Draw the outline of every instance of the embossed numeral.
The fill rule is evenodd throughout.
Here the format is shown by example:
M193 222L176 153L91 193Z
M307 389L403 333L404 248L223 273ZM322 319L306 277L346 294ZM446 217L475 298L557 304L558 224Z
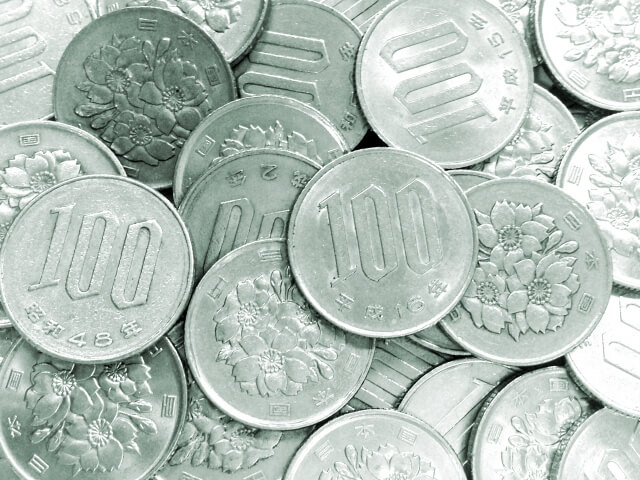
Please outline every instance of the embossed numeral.
M622 334L617 334L607 331L602 334L603 353L603 357L606 362L615 367L630 375L640 379L640 352L638 348L632 348L640 339L640 321L638 318L639 308L632 303L626 304L620 299L619 308L620 320L623 325L625 330Z

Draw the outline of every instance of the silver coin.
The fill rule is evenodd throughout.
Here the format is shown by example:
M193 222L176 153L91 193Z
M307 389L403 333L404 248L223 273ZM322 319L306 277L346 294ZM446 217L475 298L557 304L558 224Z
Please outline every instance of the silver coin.
M328 6L343 14L348 18L364 33L377 15L392 2L392 0L369 0L365 1L359 0L315 0Z
M485 172L466 169L461 170L449 170L447 172L454 180L465 192L473 187L490 180L499 178L493 174Z
M542 62L535 48L535 37L533 31L533 26L530 20L531 14L531 6L535 0L487 0L492 4L503 11L507 15L523 38L527 46L534 67L536 67Z
M11 349L20 338L20 336L14 328L6 328L0 332L0 366L3 364ZM4 480L16 480L18 479L17 475L12 468L10 462L5 457L1 447L0 449L0 477Z

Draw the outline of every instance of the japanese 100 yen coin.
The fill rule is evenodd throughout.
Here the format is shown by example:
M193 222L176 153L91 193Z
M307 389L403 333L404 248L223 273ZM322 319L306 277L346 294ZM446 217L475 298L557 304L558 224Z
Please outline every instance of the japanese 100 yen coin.
M486 398L500 384L515 374L515 369L479 359L464 359L449 362L437 367L426 374L408 391L398 409L415 417L428 424L444 437L454 450L464 467L468 469L468 443L471 430L475 424L477 415Z
M127 178L105 175L90 175L69 180L53 187L30 203L18 216L10 228L0 253L0 284L3 303L12 322L22 335L41 350L57 358L80 363L104 363L128 357L149 347L171 327L183 310L192 287L193 259L187 231L174 208L161 195L140 183Z
M57 120L82 128L105 142L118 156L129 176L156 188L171 187L176 160L183 144L202 119L216 108L236 98L235 82L229 66L216 44L192 21L163 9L148 7L130 7L100 17L80 32L66 49L59 67L54 88L54 107Z
M640 173L638 159L640 152L640 112L626 112L607 117L597 122L582 133L567 152L563 161L558 175L557 184L565 191L584 205L594 217L607 240L613 263L613 276L615 283L635 289L640 289L640 217L636 209L637 202L640 198ZM590 263L597 262L598 258L591 258Z
M614 479L628 480L640 478L640 458L638 440L640 427L637 419L625 416L604 408L595 413L572 429L571 435L567 436L558 450L553 462L550 480L569 480Z
M343 478L364 479L386 479L407 478L419 480L437 479L466 480L463 469L454 452L441 435L423 422L409 415L391 410L372 409L348 414L335 419L316 431L297 453L287 471L284 480L339 480Z
M141 480L149 478L167 458L177 443L180 429L184 422L187 404L187 393L184 370L179 358L170 342L163 338L150 350L117 363L106 365L81 365L59 361L39 352L22 339L12 350L1 370L0 410L3 420L0 435L0 445L14 468L24 480L53 480L67 478L106 480L122 479Z
M3 0L0 4L0 21L1 29L0 42L3 52L0 58L0 125L23 121L48 118L53 115L52 90L58 64L67 45L82 27L90 23L96 15L91 2L80 0L41 2L33 0L24 0L17 2Z
M328 118L311 106L294 99L275 95L261 95L236 100L216 110L201 123L184 145L177 162L173 187L174 202L179 205L190 187L210 166L235 153L257 148L274 148L296 152L322 165L340 156L349 150L342 135Z
M250 49L260 32L268 11L268 0L238 0L218 1L182 0L97 0L98 14L103 15L125 7L141 6L160 7L190 19L206 32L218 46L228 62L234 64Z
M3 364L9 352L13 346L20 338L20 336L15 329L11 328L0 330L0 366ZM0 447L0 477L4 480L18 480L17 476L13 470L9 461L5 457Z
M507 16L485 0L471 0L464 2L443 2L439 0L408 0L394 3L378 15L366 33L359 50L356 69L357 90L365 116L378 135L390 146L401 148L426 156L445 168L458 168L482 161L502 149L517 132L524 120L531 102L533 79L532 63L523 40Z
M525 41L529 53L534 67L538 66L542 62L535 48L535 38L531 21L531 6L535 0L487 0L493 5L502 10L509 18Z
M294 283L287 260L285 240L279 239L256 241L241 247L222 258L207 272L195 291L188 310L185 333L185 348L192 373L206 396L222 411L239 422L258 428L276 430L291 430L315 424L329 417L345 405L362 384L371 363L374 351L374 341L338 329L311 310Z
M354 76L356 54L362 35L359 29L343 15L327 6L308 0L273 0L264 28L254 48L235 69L240 96L248 97L266 94L277 94L301 100L316 108L330 119L341 131L350 149L359 144L369 127L358 105Z
M584 207L558 188L544 182L521 179L500 179L487 182L473 188L466 193L478 225L479 246L478 261L472 281L456 310L457 314L446 317L441 324L451 336L474 355L503 364L523 366L545 363L564 355L584 340L595 327L605 311L611 289L611 261L604 238L592 217ZM591 256L599 260L595 269L590 261Z
M180 206L179 211L189 231L194 253L196 279L200 278L216 261L230 251L254 240L285 237L290 212L297 197L307 183L316 173L321 166L299 154L274 148L240 151L228 157L206 172L192 187Z
M288 234L289 255L295 277L306 298L323 316L341 328L362 335L376 337L394 337L412 334L437 323L457 303L470 281L475 264L477 251L477 234L469 206L460 187L437 165L411 152L387 148L374 148L353 152L333 161L311 179L296 202L291 217Z
M563 0L541 0L536 3L534 20L537 44L548 69L562 87L582 102L608 110L634 110L640 108L640 49L637 44L636 35L640 28L640 17L634 2L596 2L584 4Z
M493 480L497 472L501 472L505 478L549 479L551 462L562 440L567 437L573 425L582 417L591 413L593 409L586 396L571 380L564 368L549 367L527 373L510 382L495 395L489 397L482 409L472 434L470 449L472 475L475 480Z
M102 174L125 175L124 170L113 153L94 137L75 127L48 121L27 121L0 128L0 141L4 152L0 157L0 177L2 181L0 188L3 198L0 202L0 244L15 217L36 195L62 181L85 174ZM4 309L0 304L0 329L12 325Z
M377 14L390 4L393 0L370 0L365 3L357 0L315 0L330 7L344 15L348 18L364 33L370 25Z

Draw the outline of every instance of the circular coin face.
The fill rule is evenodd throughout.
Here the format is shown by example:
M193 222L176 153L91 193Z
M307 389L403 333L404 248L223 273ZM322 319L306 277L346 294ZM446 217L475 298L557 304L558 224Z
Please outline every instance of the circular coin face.
M249 242L260 239L285 237L290 212L297 197L307 183L318 171L319 165L299 154L271 148L250 150L229 156L212 168L195 183L182 203L179 210L190 234L194 252L197 280L220 258L230 251ZM269 195L264 195L268 189Z
M358 94L365 115L372 127L389 146L403 148L426 156L446 168L455 168L474 164L491 156L503 148L517 132L524 120L531 102L533 77L531 60L522 38L505 14L485 0L470 0L463 3L434 0L408 0L395 3L381 13L367 31L358 54L356 73Z
M228 62L233 64L241 58L253 44L261 29L267 14L268 6L268 0L235 0L227 1L173 0L97 0L98 14L103 15L127 6L141 6L160 7L188 18L198 24L201 29L205 31L218 46Z
M4 387L0 393L0 411L3 419L11 419L0 428L0 444L14 468L24 480L50 480L77 478L101 480L144 480L155 472L175 447L187 407L187 394L184 370L174 348L168 340L162 338L152 349L121 362L108 365L81 365L59 361L37 351L23 340L16 345L6 360L0 373Z
M470 445L471 463L473 478L477 480L491 480L496 478L496 472L501 472L505 478L528 479L549 479L551 461L561 442L568 434L572 427L582 416L590 413L592 408L582 391L571 381L565 369L557 367L550 367L524 374L508 384L496 395L490 398L482 408Z
M364 479L431 479L466 480L463 469L450 446L433 428L409 415L390 410L373 409L344 415L330 422L313 434L295 456L283 480L339 480L343 478Z
M192 287L193 259L187 231L175 210L161 195L139 183L123 177L92 175L68 180L38 197L19 214L9 231L0 254L0 284L3 302L10 318L20 333L41 350L55 357L79 363L104 363L124 358L148 348L171 327L183 310Z
M113 12L97 19L75 37L66 50L57 73L54 94L55 119L81 128L101 139L118 156L129 176L155 188L171 187L177 157L184 142L205 116L236 97L235 83L231 70L214 41L192 21L160 8L132 7Z
M563 88L582 101L594 106L610 110L634 110L640 108L640 97L637 93L640 86L640 52L636 30L640 30L640 17L634 2L575 2L568 0L541 0L536 3L534 24L538 47L549 70Z
M477 236L470 210L460 187L438 166L410 152L393 149L379 148L360 150L337 159L324 168L308 183L294 207L288 233L290 257L294 274L305 296L322 315L343 329L362 335L376 337L393 337L411 334L435 324L455 305L468 285L473 272L477 250Z
M262 95L235 100L216 110L203 121L184 145L176 166L173 188L174 203L179 204L191 185L212 165L233 154L256 148L269 148L285 150L300 154L322 165L346 153L348 148L343 136L327 118L313 107L294 99L273 95Z
M238 421L258 428L278 430L291 430L318 423L338 411L356 392L362 383L371 363L375 345L372 340L344 332L318 316L307 304L293 281L288 264L284 240L261 240L241 247L215 263L197 287L188 310L185 335L185 347L191 371L207 397L221 410Z
M247 97L265 94L278 94L304 101L325 114L340 130L350 148L354 148L364 137L368 126L359 106L355 89L354 73L356 56L362 35L359 29L343 15L329 7L310 0L274 0L262 32L253 51L235 68L240 96Z
M640 197L640 172L636 166L637 156L640 151L640 113L628 112L607 117L588 128L575 141L565 156L558 175L557 185L588 208L607 240L613 263L613 278L616 283L635 289L640 289L640 216L636 211L635 205Z
M475 214L480 242L478 260L473 279L454 315L449 315L442 323L446 331L458 342L475 355L495 362L514 365L534 365L547 362L566 354L589 335L604 313L611 290L611 263L606 244L594 220L585 208L557 187L541 182L522 179L501 179L484 183L468 191L467 196ZM597 259L597 267L590 262L591 256Z

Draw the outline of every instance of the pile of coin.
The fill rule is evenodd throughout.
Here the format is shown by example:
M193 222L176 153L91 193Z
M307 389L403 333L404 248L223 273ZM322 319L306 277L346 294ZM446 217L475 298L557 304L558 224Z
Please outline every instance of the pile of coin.
M640 0L0 0L0 480L640 480L640 257L640 88Z

